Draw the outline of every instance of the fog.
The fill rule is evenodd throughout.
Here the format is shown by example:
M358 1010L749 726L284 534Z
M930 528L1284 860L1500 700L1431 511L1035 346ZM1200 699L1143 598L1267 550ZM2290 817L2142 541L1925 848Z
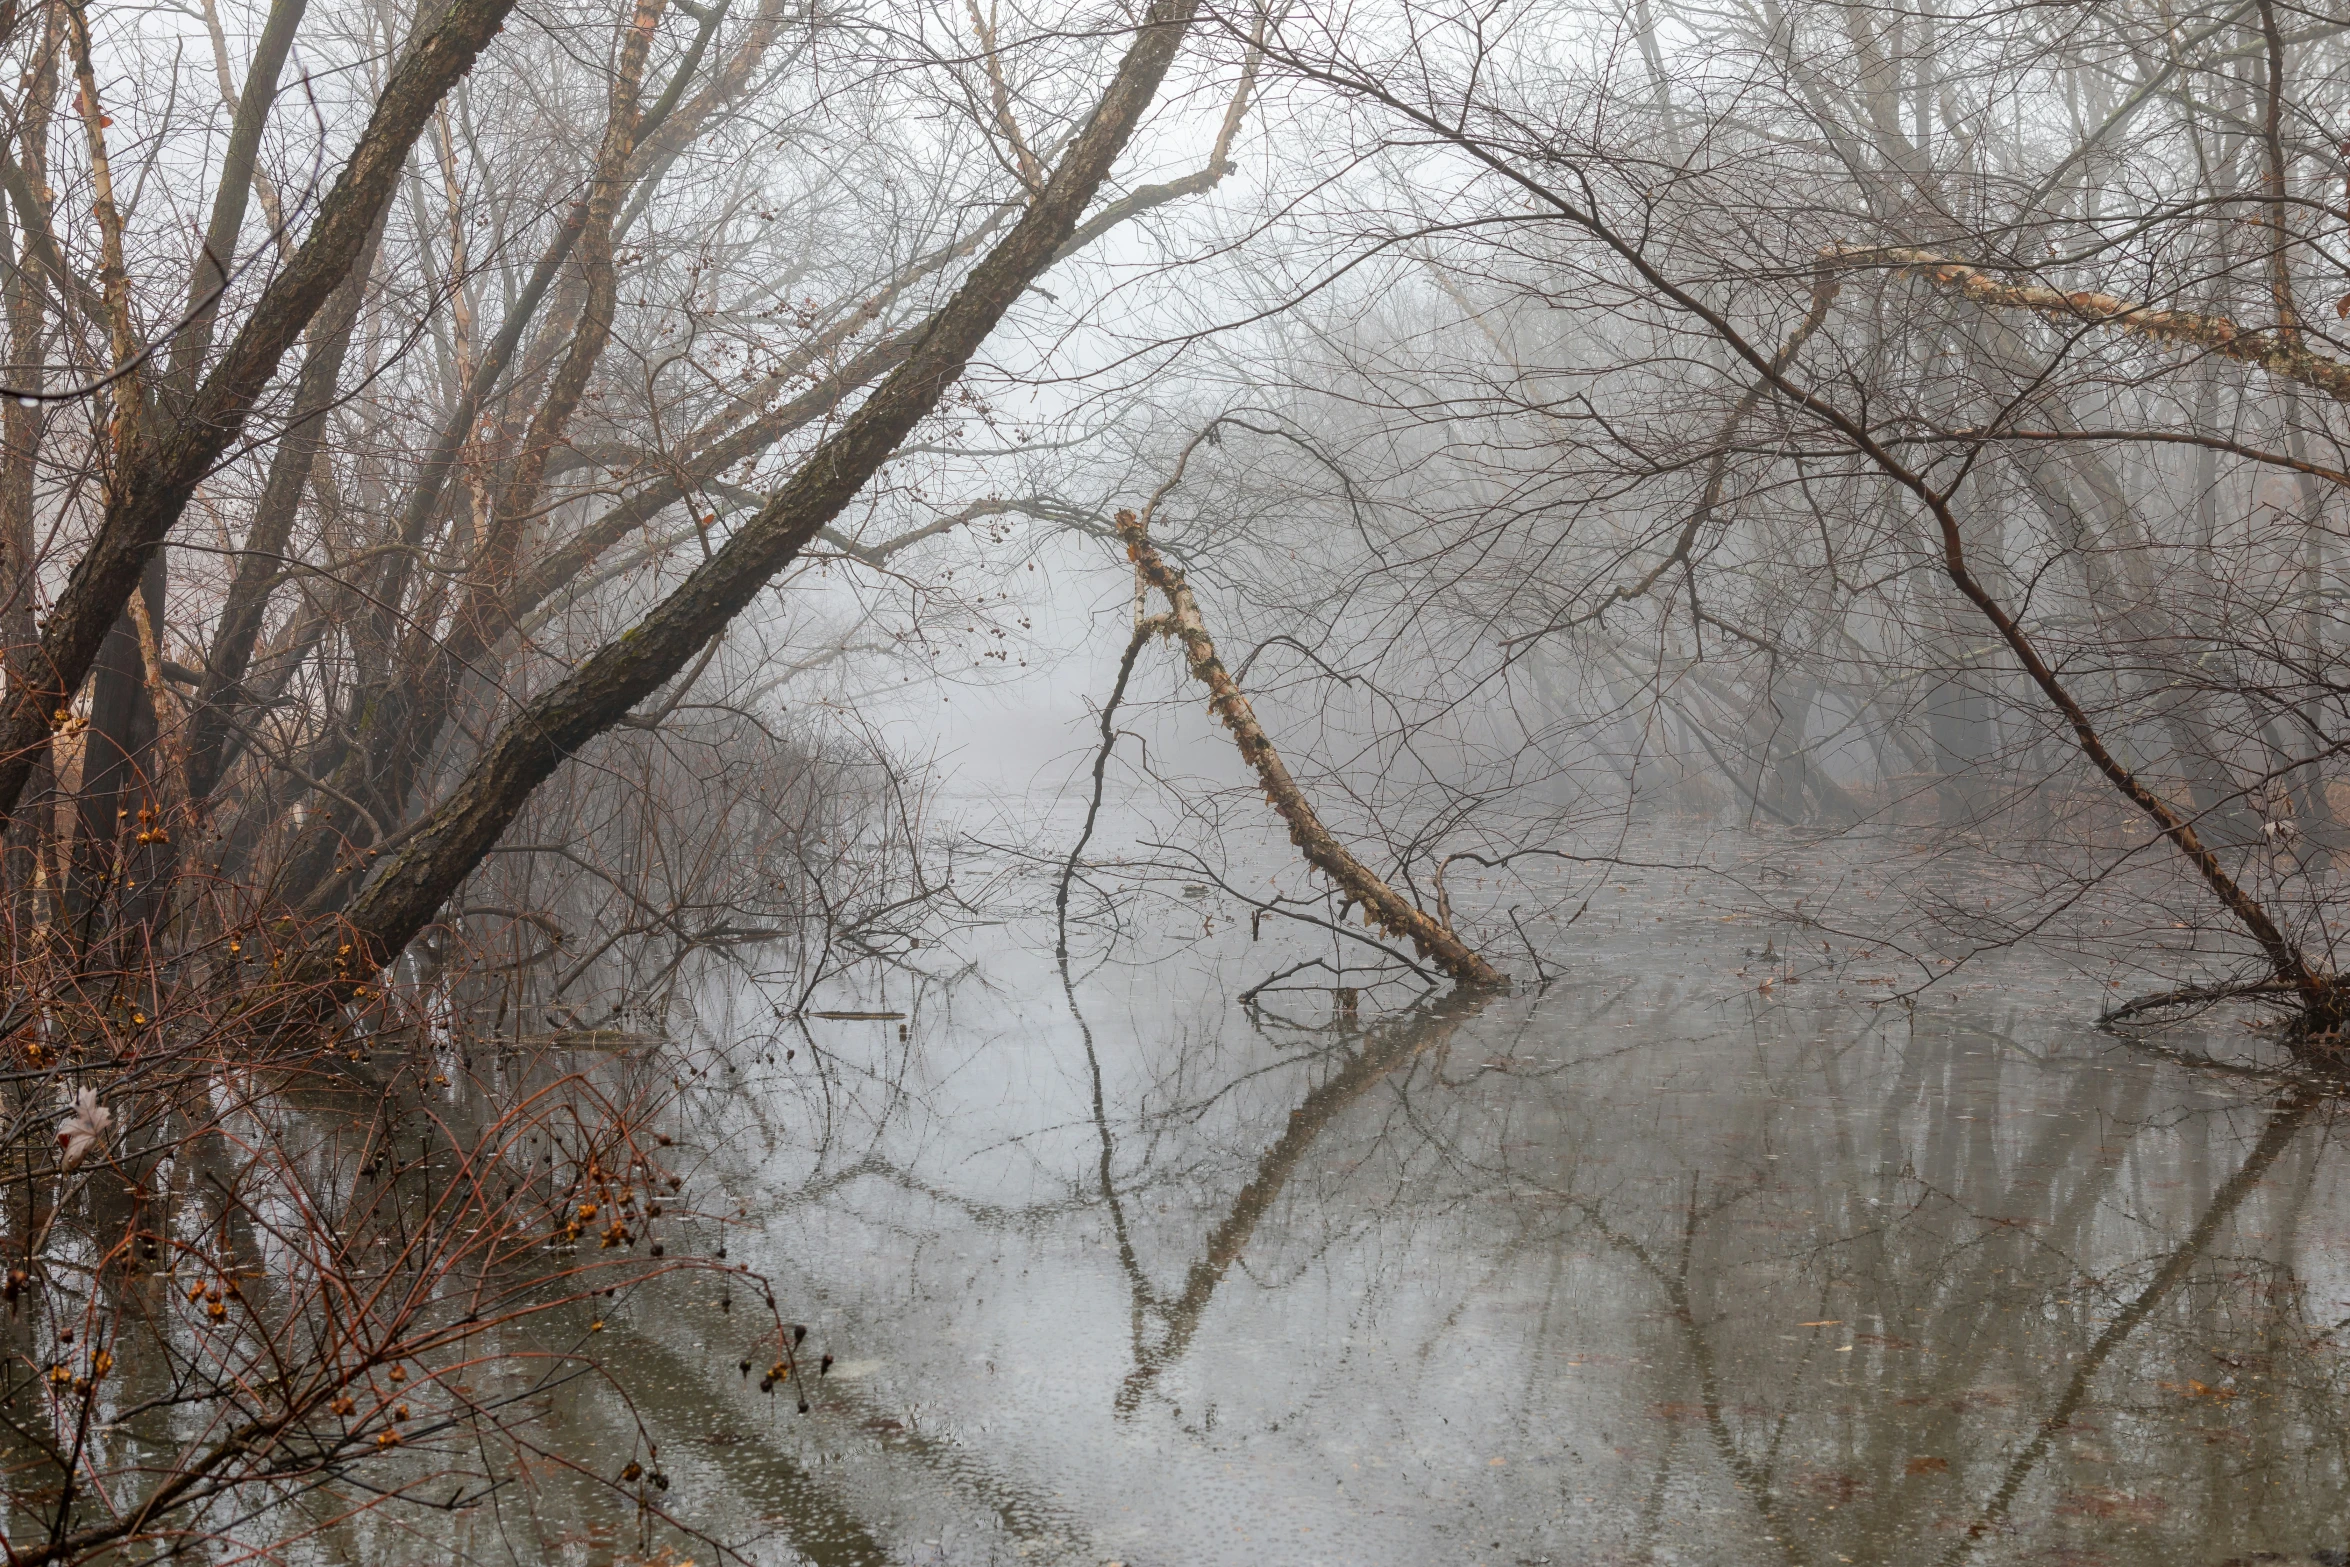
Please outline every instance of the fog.
M1541 1144L1559 1227L1446 1230L1410 1319L1427 1353L1474 1310L1450 1275L1561 1279L1593 1244L1676 1302L1691 1439L1596 1445L1656 1472L1589 1491L1605 1550L1520 1496L1507 1559L1851 1560L1859 1552L2120 1550L2341 1559L2341 1475L2303 1475L2307 1507L2230 1534L2224 1485L2147 1510L2185 1449L2116 1438L2106 1479L2041 1466L2105 1372L2249 1411L2250 1392L2150 1360L2137 1326L2239 1335L2216 1245L2271 1165L2301 1172L2256 1240L2340 1221L2327 1139L2345 1054L2350 426L2350 18L2289 4L1256 5L754 0L197 0L154 8L11 0L0 208L0 876L5 1048L8 1551L23 1562L568 1551L508 1530L508 1484L584 1486L589 1558L796 1560L948 1556L969 1490L919 1539L885 1525L892 1465L831 1485L821 1434L791 1450L790 1526L669 1485L617 1339L717 1291L764 1325L693 1399L750 1394L828 1430L820 1327L960 1409L971 1388L909 1345L944 1285L892 1305L874 1270L968 1222L1052 1251L1096 1338L980 1489L1006 1519L1072 1486L1061 1525L1013 1528L1020 1550L1204 1561L1222 1550L1161 1496L1151 1529L1116 1532L1117 1466L1033 1434L1082 1403L1117 1441L1196 1340L1310 1356L1400 1280L1351 1260L1291 1317L1279 1288L1220 1318L1223 1280L1359 1200L1280 1210L1306 1136L1370 1136L1328 1087L1441 1081L1440 1181L1395 1176L1395 1202L1428 1223L1484 1196L1461 1149ZM1881 1088L1887 1139L1943 1151L2008 1102L1963 1066L1983 1038L2044 1074L2053 1117L2231 1129L2170 1153L2193 1192L2115 1196L2095 1137L2034 1154L2083 1205L2015 1213L2117 1293L2062 1408L2036 1409L1968 1343L1991 1273L1875 1326L1878 1393L1945 1353L1950 1451L1896 1453L1898 1422L1805 1470L1872 1522L1797 1539L1778 1448L1696 1362L1778 1342L1734 1295L1699 1323L1701 1188L1767 1101L1803 1128L1773 1179L1849 1184L1839 1117ZM1387 1548L1316 1465L1404 1422L1317 1428L1250 1508L1314 1501L1349 1561L1465 1549L1438 1505ZM2330 1387L2329 1263L2280 1240L2258 1259L2264 1366ZM837 1276L798 1250L862 1230L867 1183L936 1203L1014 1144L1078 1196L908 1214ZM1608 1217L1604 1118L1646 1103L1650 1067L1710 1084L1689 1131L1650 1126L1639 1158L1685 1219ZM1157 1258L1127 1232L1161 1139L1196 1140L1198 1233ZM1457 1045L1563 1065L1524 1139L1513 1095L1456 1094ZM1820 1255L1890 1288L1900 1247L1815 1205ZM1735 1548L1665 1527L1671 1495L1754 1514ZM2339 1418L2269 1413L2243 1450L2340 1439ZM1226 1456L1204 1425L1185 1446L1119 1452L1151 1475ZM1474 1428L1488 1388L1467 1371L1422 1401ZM1117 1278L1062 1254L1097 1217L1116 1229ZM1575 1043L1623 1005L1631 1076ZM2017 1179L1994 1159L1908 1203ZM1910 1508L1927 1474L1980 1496ZM1316 1397L1370 1397L1351 1362Z

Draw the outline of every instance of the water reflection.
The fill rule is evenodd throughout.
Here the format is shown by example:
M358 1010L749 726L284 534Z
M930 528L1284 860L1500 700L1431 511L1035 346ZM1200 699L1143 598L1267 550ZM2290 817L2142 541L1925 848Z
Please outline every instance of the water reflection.
M677 1131L737 1222L699 1238L763 1269L838 1362L804 1418L738 1368L756 1348L706 1280L615 1304L607 1348L634 1401L589 1378L546 1391L547 1442L569 1460L454 1520L456 1554L479 1560L712 1560L718 1543L756 1562L2028 1562L2345 1561L2344 1332L2350 1332L2350 1215L2332 1097L2270 1077L2211 1071L2119 1046L2048 1009L2043 975L1897 1009L1812 987L1802 1004L1733 982L1662 976L1638 953L1531 996L1281 1020L1231 1003L1249 977L1228 953L1093 973L1066 990L1043 952L1008 941L973 980L908 999L912 1023L818 1023L795 1057L706 1072ZM708 1531L700 1541L636 1517L603 1480L649 1445L675 1484L660 1506ZM439 1560L449 1549L374 1524L339 1560Z

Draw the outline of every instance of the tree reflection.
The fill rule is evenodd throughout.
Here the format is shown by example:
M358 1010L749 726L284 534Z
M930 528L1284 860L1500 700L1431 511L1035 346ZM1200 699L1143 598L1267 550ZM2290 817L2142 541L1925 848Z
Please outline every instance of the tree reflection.
M1048 1026L1004 1001L958 993L951 1030L915 1001L909 1038L826 1039L827 1087L781 1077L706 1104L713 1173L748 1212L729 1239L818 1312L823 1345L871 1369L812 1388L813 1414L758 1419L724 1320L690 1310L629 1313L665 1393L634 1412L673 1445L732 1430L740 1444L693 1454L705 1484L773 1509L726 1537L839 1561L905 1555L907 1531L1017 1543L1031 1558L1209 1559L1271 1517L1296 1517L1330 1559L1420 1559L1466 1542L1473 1557L1636 1562L2059 1561L2326 1559L2345 1539L2342 1333L2325 1304L2350 1295L2344 1178L2330 1138L2335 1100L2313 1085L2210 1072L2066 1034L2062 1026L1984 1003L1877 1013L1715 996L1653 973L1315 1024L1224 1013L1187 970L1123 982L1054 975ZM585 1432L625 1413L584 1384L566 1417ZM795 1146L791 1097L830 1107L821 1127ZM1202 1485L1238 1486L1229 1519L1192 1503ZM1033 1002L1035 989L1004 979L990 995Z

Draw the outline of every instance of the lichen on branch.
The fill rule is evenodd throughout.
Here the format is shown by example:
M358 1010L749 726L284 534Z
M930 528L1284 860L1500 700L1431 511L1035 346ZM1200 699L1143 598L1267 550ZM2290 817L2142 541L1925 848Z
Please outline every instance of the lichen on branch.
M1141 577L1166 598L1171 612L1154 623L1162 634L1181 644L1191 673L1210 690L1209 710L1233 735L1242 757L1258 775L1269 801L1287 824L1291 840L1310 863L1330 877L1364 909L1366 921L1390 937L1410 940L1416 951L1465 986L1501 986L1508 981L1445 923L1422 909L1361 863L1325 826L1259 723L1250 703L1218 655L1184 573L1164 560L1149 539L1146 523L1128 509L1115 517L1118 531Z

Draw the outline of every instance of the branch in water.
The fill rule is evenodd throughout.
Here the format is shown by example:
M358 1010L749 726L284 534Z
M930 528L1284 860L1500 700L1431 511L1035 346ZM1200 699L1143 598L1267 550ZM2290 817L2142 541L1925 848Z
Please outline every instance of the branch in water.
M1182 643L1192 674L1211 690L1209 709L1234 736L1244 760L1256 771L1270 801L1289 826L1291 840L1314 866L1337 881L1345 893L1364 906L1366 921L1393 937L1408 938L1420 955L1433 961L1459 984L1484 987L1504 985L1507 979L1460 939L1450 926L1416 906L1357 860L1325 827L1257 721L1252 706L1218 656L1184 574L1163 559L1149 540L1146 525L1129 510L1117 514L1118 531L1144 580L1167 598L1172 612L1158 623L1162 633Z
M2177 1008L2206 1006L2230 1000L2255 997L2290 998L2298 994L2294 986L2280 979L2270 978L2257 981L2183 987L2137 997L2102 1013L2097 1020L2100 1026L2123 1022L2148 1013Z

